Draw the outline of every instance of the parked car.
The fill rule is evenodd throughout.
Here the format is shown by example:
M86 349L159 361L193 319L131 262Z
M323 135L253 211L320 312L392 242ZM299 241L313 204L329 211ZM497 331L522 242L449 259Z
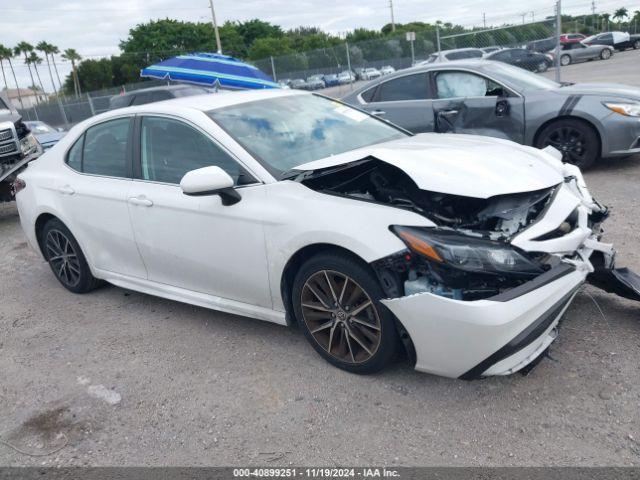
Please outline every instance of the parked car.
M342 72L338 75L338 79L340 84L346 84L353 83L356 79L356 75L352 72L347 70Z
M303 79L293 79L290 84L290 88L295 89L299 89L306 90L307 88L307 84L305 80Z
M625 32L606 32L591 36L583 40L583 43L587 45L608 45L620 51L628 49L640 49L640 34L632 35Z
M601 84L560 84L544 77L504 63L484 60L436 64L404 70L357 89L345 96L343 100L414 132L443 132L466 133L498 137L541 148L551 144L562 152L564 161L588 168L601 158L618 157L640 153L640 89L636 87Z
M325 86L329 87L332 86L336 86L340 84L340 82L337 74L330 74L324 76L324 80Z
M326 86L324 79L324 75L320 74L316 74L311 76L307 78L306 83L306 85L308 90L313 90L325 88Z
M277 83L279 84L281 88L290 88L292 79L287 78L283 78L285 79L279 79Z
M492 47L486 47L479 49L486 55L500 50L505 47L494 46L490 46Z
M331 364L354 373L371 373L386 367L404 346L418 370L467 379L517 372L542 354L557 336L556 324L594 267L613 263L613 247L599 241L607 209L590 196L579 169L560 163L560 153L551 148L541 151L496 139L451 135L409 135L406 131L336 101L305 92L275 89L183 98L109 112L91 118L77 126L49 152L19 175L20 188L16 195L21 224L29 244L43 255L61 285L73 293L87 293L106 281L130 290L282 324L297 324L313 348Z
M560 43L563 44L579 43L585 39L586 37L587 36L579 33L569 33L567 34L562 34L560 37Z
M540 53L544 53L550 51L556 47L556 37L551 37L543 39L529 42L526 45L526 49L529 50Z
M366 68L362 73L362 80L372 80L381 77L381 73L378 69L374 68Z
M13 186L17 173L26 166L28 162L38 157L43 151L41 146L23 121L21 116L10 101L5 91L0 91L0 203L13 201Z
M485 53L483 50L476 48L461 48L459 49L447 50L431 54L425 61L417 63L420 65L424 65L434 63L460 60L478 58L478 59L483 57Z
M56 129L41 121L26 121L25 124L35 137L45 151L49 149L68 133L63 129Z
M208 88L191 85L170 85L166 86L154 87L127 92L111 97L109 104L109 110L121 108L134 105L139 105L176 98L195 95L200 95L213 92Z
M381 75L387 75L395 72L396 70L392 66L386 65L388 66L383 66L380 70Z
M572 63L597 59L608 60L614 53L614 48L606 45L599 45L595 44L591 45L587 45L579 42L577 43L569 43L563 45L560 54L560 62L562 66L566 66Z
M524 49L516 48L512 48L508 49L505 49L489 54L485 58L488 60L492 60L507 63L530 71L539 72L543 72L547 71L549 67L553 65L553 56L549 54L543 54Z
M365 69L363 68L355 68L354 71L356 79L357 80L363 80L363 73Z

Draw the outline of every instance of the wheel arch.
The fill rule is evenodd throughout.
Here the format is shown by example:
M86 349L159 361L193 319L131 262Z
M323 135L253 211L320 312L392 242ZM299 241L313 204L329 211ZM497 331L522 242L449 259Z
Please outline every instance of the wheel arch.
M287 325L292 326L297 324L297 320L294 313L291 292L295 276L305 261L312 257L321 253L330 252L338 252L349 256L368 266L369 265L362 257L351 250L331 243L314 243L303 247L299 249L288 259L283 270L280 281L280 291L286 314L286 319Z
M572 120L581 122L593 130L596 134L599 145L599 154L602 155L605 150L604 138L603 134L595 123L589 119L583 117L579 115L572 114L570 115L556 116L548 119L537 127L533 136L531 144L535 147L542 131L548 126L556 122L564 120Z
M40 213L36 219L34 227L35 229L35 236L37 243L37 245L43 258L47 259L46 258L43 246L43 241L42 234L45 226L48 221L52 219L56 219L64 223L60 218L48 212L43 212L45 213Z
M301 248L294 253L286 263L281 277L280 288L282 300L285 308L286 320L288 326L296 326L298 322L295 316L291 295L295 275L306 260L318 254L326 252L339 252L350 256L365 265L371 270L372 275L379 281L379 278L369 263L356 253L346 248L330 243L314 243ZM393 317L397 332L405 354L410 364L415 366L416 360L416 351L411 338L401 321L382 303L382 308L387 310Z

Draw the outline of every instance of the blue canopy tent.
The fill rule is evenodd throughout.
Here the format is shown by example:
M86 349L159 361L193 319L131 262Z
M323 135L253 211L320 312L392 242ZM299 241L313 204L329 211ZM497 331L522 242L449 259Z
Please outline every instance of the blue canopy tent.
M185 55L180 55L145 68L141 70L141 77L145 77L210 86L217 86L238 89L250 89L279 88L278 84L257 68L230 56L208 53L194 53Z

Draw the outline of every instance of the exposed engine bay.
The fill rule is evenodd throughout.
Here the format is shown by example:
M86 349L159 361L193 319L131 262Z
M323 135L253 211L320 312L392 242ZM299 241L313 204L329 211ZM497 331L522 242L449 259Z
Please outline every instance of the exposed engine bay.
M531 239L529 243L561 240L565 236L587 232L592 238L591 243L598 243L602 231L600 224L608 216L608 211L588 196L583 198L580 182L575 176L565 177L565 183L535 191L497 195L486 199L422 190L405 171L387 162L369 157L362 160L334 167L299 174L296 180L316 191L410 210L431 220L437 228L416 228L392 225L391 230L403 240L409 248L394 255L378 260L372 264L387 295L392 298L426 292L457 300L475 300L493 297L523 284L559 265L563 260L571 264L573 256L580 263L585 252L571 251L559 252L533 248L521 249L510 242L542 218L561 190L564 196L571 195L576 205L571 213L541 235ZM611 246L601 244L605 250Z
M407 174L397 167L375 159L366 159L346 166L317 173L307 179L302 180L303 184L317 191L365 200L411 210L428 218L439 226L461 230L466 230L468 234L486 236L495 240L508 238L533 222L548 203L553 193L553 188L532 192L496 196L488 199L475 198L421 190Z

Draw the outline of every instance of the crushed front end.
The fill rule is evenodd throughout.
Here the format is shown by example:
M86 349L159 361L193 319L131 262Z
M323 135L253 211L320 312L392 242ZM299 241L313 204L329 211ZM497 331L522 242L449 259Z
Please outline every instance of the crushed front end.
M608 216L608 210L591 197L579 169L570 165L561 165L564 181L551 188L532 192L504 195L487 199L465 199L442 195L437 214L430 217L438 226L430 228L401 225L391 227L392 232L402 239L408 249L372 263L389 298L382 302L396 315L412 341L416 359L416 369L446 376L473 379L491 375L507 375L523 369L539 357L555 339L560 318L587 277L594 273L602 278L603 272L613 272L615 253L611 245L601 242L602 223Z

